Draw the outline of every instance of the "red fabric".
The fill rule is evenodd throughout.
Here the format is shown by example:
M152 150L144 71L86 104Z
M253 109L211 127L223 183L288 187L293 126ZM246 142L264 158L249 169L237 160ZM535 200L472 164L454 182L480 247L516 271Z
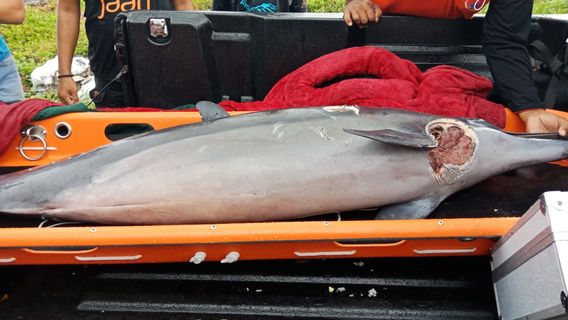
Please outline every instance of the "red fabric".
M379 6L384 14L392 14L416 16L435 18L454 19L464 18L469 19L483 8L490 0L431 0L427 1L413 0L371 0Z
M505 114L503 106L486 100L487 95L492 86L492 81L466 70L448 66L438 66L430 69L423 73L410 61L403 59L384 49L375 47L356 47L342 50L317 58L284 77L274 86L263 101L241 103L233 101L224 101L220 103L225 109L233 111L259 111L272 109L317 106L350 105L397 108L453 117L481 118L500 127L505 126ZM336 79L341 79L332 84L324 85ZM356 77L362 75L372 76L373 78Z
M16 137L23 126L29 123L36 114L47 107L56 106L61 104L45 100L37 99L29 99L17 103L7 104L0 103L0 154L2 154L9 146Z

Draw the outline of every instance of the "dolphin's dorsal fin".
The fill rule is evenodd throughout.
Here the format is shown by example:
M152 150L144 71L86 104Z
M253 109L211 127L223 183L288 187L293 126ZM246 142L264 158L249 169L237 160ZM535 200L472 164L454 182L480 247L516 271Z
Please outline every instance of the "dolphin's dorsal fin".
M230 116L221 106L215 103L208 101L199 101L196 105L196 107L200 113L203 122L208 122L228 117Z
M429 135L425 133L424 134L403 132L388 129L374 130L366 130L344 129L345 132L370 139L387 143L417 148L433 148L437 146L437 142Z

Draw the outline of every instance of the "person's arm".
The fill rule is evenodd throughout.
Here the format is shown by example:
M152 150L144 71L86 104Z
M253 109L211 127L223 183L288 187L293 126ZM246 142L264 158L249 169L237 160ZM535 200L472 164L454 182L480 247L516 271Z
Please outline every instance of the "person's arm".
M548 112L543 108L539 108L537 109L529 109L517 112L519 116L525 123L526 131L534 133L547 132L556 132L562 136L568 136L568 120L557 115L553 113Z
M0 24L20 24L24 22L25 18L25 9L23 0L2 0L0 3Z
M344 20L347 25L352 27L353 23L359 27L363 27L370 23L376 23L379 19L382 14L380 7L371 0L353 0L348 2L344 9Z
M57 11L57 49L59 69L59 75L70 75L72 72L71 68L73 56L76 48L79 33L80 11L80 4L79 0L58 0ZM71 77L63 77L59 79L58 91L58 95L61 101L66 104L72 104L80 102L77 94L78 90L76 83Z
M175 9L181 11L186 10L190 11L195 9L194 8L192 0L174 0L173 2Z
M544 105L538 96L538 92L532 76L532 70L527 45L530 32L533 0L492 0L485 18L482 42L487 62L491 71L495 85L501 97L505 99L507 106L521 117L525 123L528 132L556 132L565 136L568 131L568 121L544 110Z

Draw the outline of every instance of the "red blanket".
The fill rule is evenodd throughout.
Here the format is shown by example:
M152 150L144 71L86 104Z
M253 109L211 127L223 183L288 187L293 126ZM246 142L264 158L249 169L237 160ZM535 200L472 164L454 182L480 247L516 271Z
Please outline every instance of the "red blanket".
M231 101L224 101L220 104L228 110L255 111L282 108L317 106L350 105L397 108L455 117L481 118L500 127L505 126L505 115L503 106L486 100L487 95L492 86L492 81L463 69L449 66L440 66L432 68L423 73L410 61L403 59L384 49L375 47L356 47L342 50L317 58L284 77L272 89L263 101L242 103Z

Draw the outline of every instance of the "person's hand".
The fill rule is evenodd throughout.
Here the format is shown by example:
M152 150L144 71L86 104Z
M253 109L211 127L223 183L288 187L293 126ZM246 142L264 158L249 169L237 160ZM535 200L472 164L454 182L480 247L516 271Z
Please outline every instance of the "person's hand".
M68 105L70 104L74 104L79 102L78 93L78 88L75 82L72 77L59 78L58 95L61 102Z
M370 0L353 0L346 5L344 9L344 20L347 25L351 26L354 24L361 28L366 26L369 23L376 23L379 19L382 14L382 12L379 6Z
M530 133L555 132L562 136L566 136L568 132L568 120L557 115L553 113L547 111L543 109L531 109L527 110L518 112L519 117L525 122L526 131Z

